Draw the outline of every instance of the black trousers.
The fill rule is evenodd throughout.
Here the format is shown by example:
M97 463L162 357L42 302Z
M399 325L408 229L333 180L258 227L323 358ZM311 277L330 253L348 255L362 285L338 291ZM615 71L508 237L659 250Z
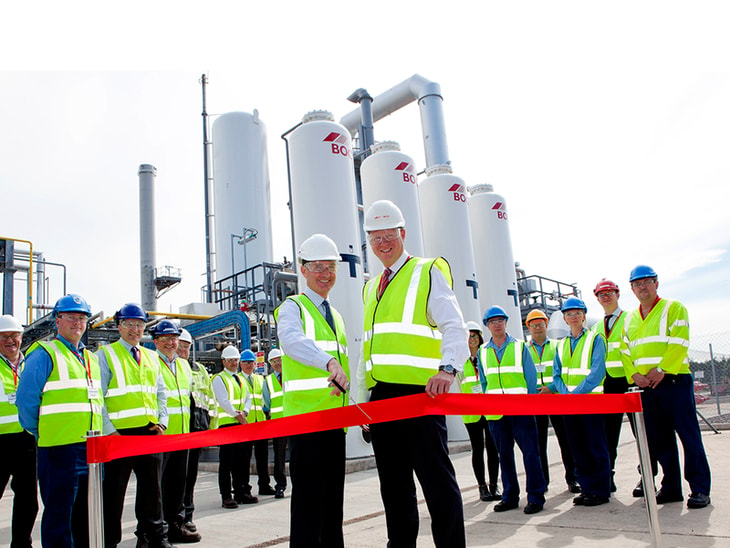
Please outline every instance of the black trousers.
M199 464L199 460L201 452L201 448L189 449L189 452L185 483L185 489L183 502L184 508L184 523L192 521L195 507L194 504L194 490L197 479Z
M604 415L607 442L609 451L611 471L614 471L623 418L623 413L616 413L614 414L608 414ZM606 375L603 385L605 394L622 394L627 392L629 387L628 382L625 376L619 377L613 377Z
M274 473L275 487L285 489L287 485L287 480L285 471L286 451L288 441L288 437L281 437L272 439L274 456Z
M609 453L606 438L604 418L600 415L589 415L565 415L564 418L567 429L572 454L575 460L578 479L582 490L582 494L608 498L611 494L611 474Z
M268 439L262 440L258 440L246 442L242 442L244 468L243 485L246 493L251 493L250 476L250 465L252 453L255 458L258 478L258 488L270 486L270 478L268 470Z
M548 428L549 424L552 424L559 446L565 473L564 477L567 485L577 481L575 465L567 435L564 418L562 415L547 416L548 415L536 415L536 420L538 431L538 438L541 461L546 484L549 484L549 464L547 452Z
M36 442L34 436L27 432L20 432L0 435L0 491L0 498L9 481L14 494L11 531L12 535L11 548L31 547L32 543L31 535L39 507L38 503L36 461Z
M472 454L471 458L473 471L478 485L486 485L484 453L486 449L489 484L497 484L499 472L499 455L495 444L489 429L488 422L483 415L477 422L469 423L464 423L469 436Z
M250 493L250 485L247 492L244 486L244 468L249 467L250 455L250 450L246 461L244 458L244 442L222 445L219 448L219 462L218 479L219 489L222 499L226 499L240 496L246 492ZM220 428L227 428L236 425L234 424L221 426Z
M125 496L131 472L135 473L136 481L135 513L137 520L137 529L135 534L139 537L145 536L152 541L162 538L164 534L164 526L162 518L162 499L160 483L161 478L162 453L148 454L113 460L104 465L103 494L104 540L106 548L114 546L121 542L122 534L121 523ZM120 435L153 435L146 427L119 430Z
M340 548L344 546L343 529L343 513L346 445L344 429L326 431L290 436L290 471L292 483L290 526L290 548Z
M418 533L419 521L414 473L421 485L432 521L432 535L436 548L460 548L466 545L462 497L448 453L446 420L444 416L425 416L416 418L375 424L371 426L372 443L380 482L381 497L384 505L389 543L390 548L415 547ZM424 392L425 386L378 383L371 391L371 402Z
M184 521L184 506L183 501L184 497L188 454L188 450L180 450L171 452L163 453L162 472L162 506L164 519L168 526L173 527L178 527L182 525Z

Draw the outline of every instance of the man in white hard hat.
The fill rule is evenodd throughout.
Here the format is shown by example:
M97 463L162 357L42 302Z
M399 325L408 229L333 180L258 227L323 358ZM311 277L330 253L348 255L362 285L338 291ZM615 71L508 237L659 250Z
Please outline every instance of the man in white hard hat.
M177 352L178 357L187 360L190 365L192 376L190 427L190 432L207 431L210 427L210 408L214 400L212 390L210 377L205 367L198 362L190 360L191 349L193 342L192 335L185 329L181 329ZM194 490L197 477L201 448L189 449L183 504L184 510L183 527L194 533L198 531L193 521L194 505Z
M385 267L384 272L370 279L364 289L364 311L363 362L359 375L364 376L371 402L426 392L431 397L447 393L469 355L468 338L460 308L451 287L452 279L449 265L443 258L429 259L411 257L404 248L405 222L399 207L387 200L373 202L366 214L364 226L372 251ZM385 511L389 542L393 546L415 546L419 524L414 472L421 483L432 520L432 532L436 546L455 548L465 545L463 505L453 466L448 455L445 416L425 416L412 419L370 425Z
M0 498L12 476L11 487L14 492L11 531L11 546L31 546L31 535L38 509L36 464L36 445L34 437L20 425L16 403L16 394L18 381L24 370L24 357L21 351L23 327L12 315L1 315L0 320L0 416L0 443L2 447L0 454Z
M272 374L266 376L269 398L269 404L268 406L271 420L284 416L283 409L282 352L277 348L272 348L268 355L268 361L273 370ZM272 439L274 455L275 498L283 498L287 483L285 468L286 449L288 437L285 436Z
M341 391L349 388L349 367L347 358L345 325L341 316L329 303L327 298L335 282L340 255L334 242L324 234L315 234L301 244L298 255L300 271L306 282L306 287L301 294L288 297L275 311L278 336L282 348L283 410L285 416L342 407L348 404L347 395ZM313 546L344 547L343 528L343 510L346 446L344 429L331 430L290 436L290 474L292 479L290 546L294 548L308 548Z
M216 409L214 413L213 428L223 428L247 423L247 418L251 405L251 398L249 392L237 373L240 355L239 351L233 346L226 346L221 353L223 367L222 371L213 376L212 387L216 401ZM244 467L250 465L250 452L249 459L244 460L245 447L243 442L221 445L219 451L219 463L218 480L223 508L233 509L239 506L233 495L240 497L245 491L244 485L245 481Z

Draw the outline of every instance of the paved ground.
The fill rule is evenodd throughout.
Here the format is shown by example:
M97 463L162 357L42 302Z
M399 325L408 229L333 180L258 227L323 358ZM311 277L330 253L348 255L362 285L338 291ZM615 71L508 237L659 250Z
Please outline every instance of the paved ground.
M493 502L486 503L479 500L471 469L469 451L461 451L465 444L455 444L452 456L463 495L468 545L473 547L492 546L559 548L571 546L619 546L623 548L651 546L644 500L631 498L631 491L638 478L636 471L637 453L628 425L624 425L617 466L618 492L609 504L595 508L573 507L572 496L564 487L556 440L551 435L549 448L551 480L545 511L528 517L520 509L498 514L492 511ZM285 546L288 542L289 497L279 500L263 496L258 504L227 511L221 508L216 473L208 471L200 474L196 496L197 509L195 519L204 540L196 546L208 548L226 547ZM700 548L730 546L730 522L727 517L730 506L729 479L730 430L717 435L705 430L703 436L713 474L712 504L705 509L689 511L682 502L658 507L663 546ZM376 470L371 469L348 474L346 479L345 540L347 547L384 547L387 541ZM125 506L123 548L134 548L134 480L131 480ZM0 502L0 545L8 546L10 538L10 513L12 493L8 488ZM419 547L433 546L427 509L421 500L421 529ZM39 517L34 534L34 543L39 546Z

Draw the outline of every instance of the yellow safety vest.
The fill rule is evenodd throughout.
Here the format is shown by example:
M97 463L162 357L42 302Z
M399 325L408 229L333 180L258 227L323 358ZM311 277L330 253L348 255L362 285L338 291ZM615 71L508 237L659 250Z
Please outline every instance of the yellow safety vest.
M234 409L245 413L245 405L246 397L248 393L246 381L239 377L240 385L236 381L228 370L224 369L212 378L219 377L225 384L227 391L228 399ZM226 412L220 404L216 401L216 407L211 418L211 428L214 429L230 424L238 424L237 420Z
M494 348L490 348L485 345L480 348L480 358L484 368L487 383L486 394L527 394L528 390L523 368L524 343L520 341L512 341L507 345L500 361ZM487 420L496 420L501 419L503 415L486 415Z
M249 384L245 373L241 372L239 376L251 395L251 406L248 418L248 423L265 421L266 417L263 408L263 390L264 378L260 375L252 373L251 376L252 382L252 386Z
M11 366L4 358L0 357L0 434L19 433L23 431L23 429L19 422L17 406L13 403L17 390L17 383L22 373L24 362L21 358L16 374Z
M528 344L528 348L536 368L537 376L538 388L550 385L553 379L553 367L554 357L558 342L547 338L542 348L542 355L538 354L538 348L531 340Z
M575 348L571 350L571 340L570 335L561 341L559 353L562 366L561 377L568 391L572 393L585 379L591 373L592 353L594 339L598 336L602 336L592 331L584 331L577 343ZM603 378L600 384L593 389L591 393L603 393Z
M628 315L622 310L611 329L610 333L605 333L605 325L603 321L599 321L593 326L592 331L605 337L607 342L606 365L606 374L614 378L625 377L624 365L621 356L621 343L623 335L623 326Z
M461 382L461 392L467 394L483 394L482 385L478 377L478 373L470 358L465 361ZM482 415L464 415L462 420L467 424L479 421Z
M283 417L283 389L275 373L271 373L270 375L266 376L266 380L269 391L270 399L270 415L271 419Z
M176 372L174 373L165 361L159 356L161 370L167 393L168 424L165 434L181 434L190 432L190 396L192 384L192 372L187 361L181 358L175 357Z

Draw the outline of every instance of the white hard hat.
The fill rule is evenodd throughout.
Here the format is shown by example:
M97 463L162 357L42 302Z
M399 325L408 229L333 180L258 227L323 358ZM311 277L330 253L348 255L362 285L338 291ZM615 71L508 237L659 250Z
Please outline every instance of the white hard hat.
M339 261L341 257L337 249L335 242L324 234L314 234L304 241L299 248L298 257L300 263L303 261L325 261L332 260Z
M235 346L229 345L224 348L221 354L221 359L233 359L238 360L240 357L240 353Z
M276 358L280 358L282 356L282 352L278 349L274 348L269 352L268 357L268 359L269 363L272 359Z
M405 221L401 211L391 200L380 200L374 202L367 211L365 215L364 230L367 232L378 230L405 227Z
M2 315L0 318L0 332L12 332L23 333L24 329L19 321L11 315Z
M473 321L467 321L466 326L467 330L472 331L477 331L481 333L482 333L482 329L480 325L477 322Z
M179 337L179 341L184 342L191 344L193 343L193 340L189 332L185 329L181 329L180 335Z

